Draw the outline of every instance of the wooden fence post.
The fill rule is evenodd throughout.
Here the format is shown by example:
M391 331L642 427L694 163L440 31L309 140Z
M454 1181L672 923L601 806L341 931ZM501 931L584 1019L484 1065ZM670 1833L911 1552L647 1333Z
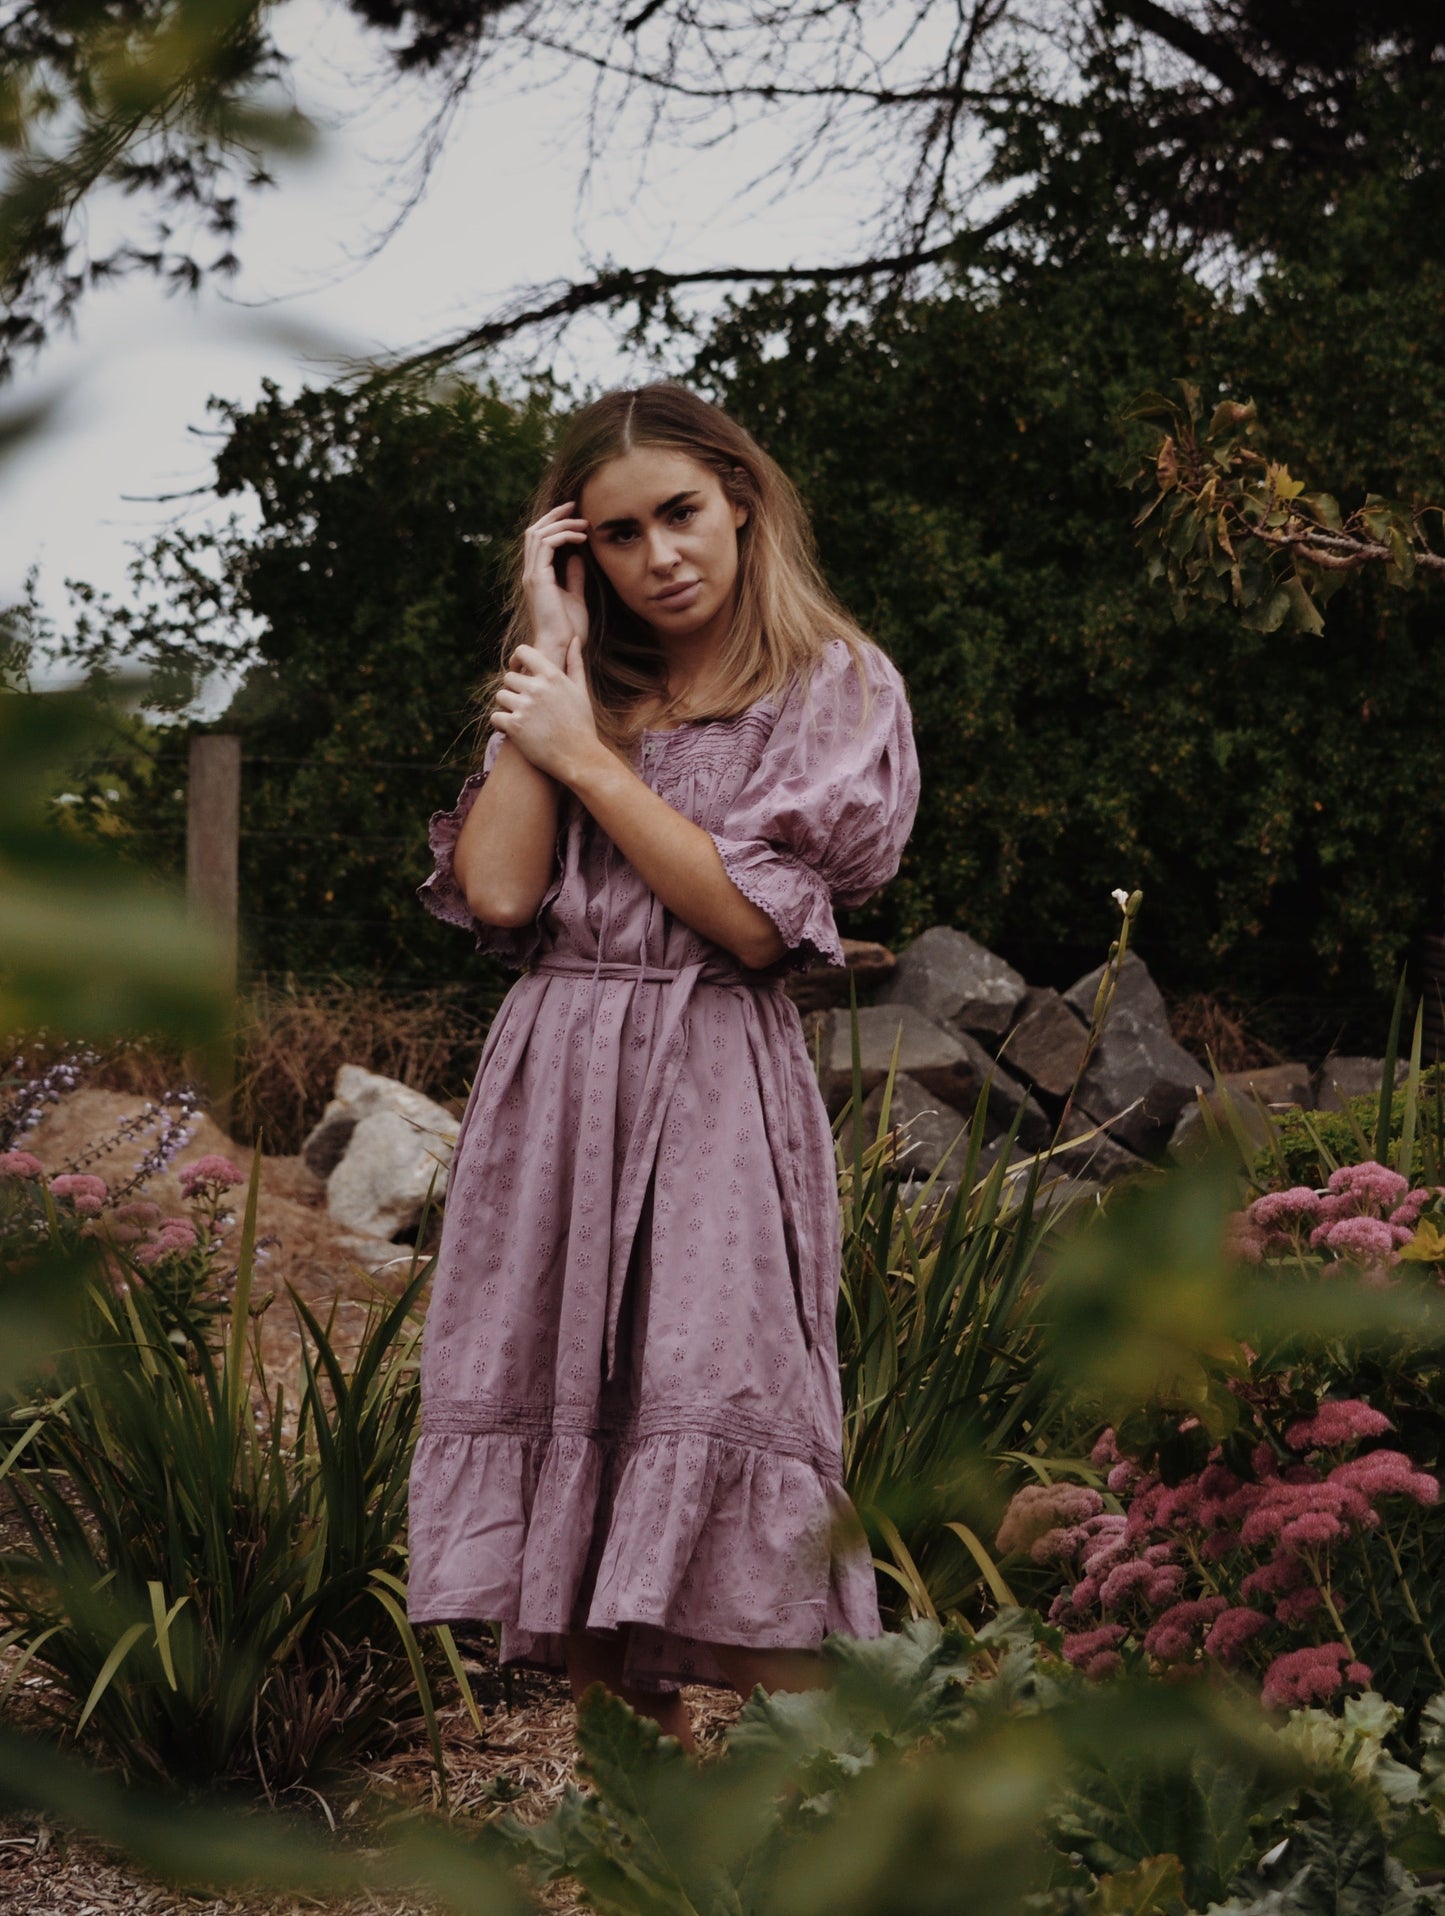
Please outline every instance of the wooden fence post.
M238 893L241 739L232 735L196 735L190 741L187 820L187 901L189 914L216 934L222 946L223 987L229 1000L234 998L237 979L238 927ZM215 1121L224 1132L229 1130L234 1064L229 1053L219 1070L213 1065L208 1074Z

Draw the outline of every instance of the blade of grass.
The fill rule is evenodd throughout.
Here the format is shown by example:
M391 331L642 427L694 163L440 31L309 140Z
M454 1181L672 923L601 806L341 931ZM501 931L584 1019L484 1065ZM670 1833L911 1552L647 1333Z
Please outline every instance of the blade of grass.
M419 1702L424 1715L443 1807L448 1801L446 1764L435 1704L420 1645L403 1609L386 1585L398 1582L384 1571L372 1572L370 1587L393 1621L411 1666Z
M146 1622L137 1622L129 1627L115 1643L104 1662L77 1721L75 1733L78 1737L121 1666L140 1637L146 1632Z
M948 1521L944 1527L958 1537L973 1558L995 1600L1004 1606L1018 1608L1019 1602L1000 1572L990 1554L972 1529L959 1521Z
M1382 1064L1380 1101L1372 1155L1377 1163L1386 1164L1393 1107L1396 1067L1407 984L1407 972L1402 968L1393 1006L1385 1054Z

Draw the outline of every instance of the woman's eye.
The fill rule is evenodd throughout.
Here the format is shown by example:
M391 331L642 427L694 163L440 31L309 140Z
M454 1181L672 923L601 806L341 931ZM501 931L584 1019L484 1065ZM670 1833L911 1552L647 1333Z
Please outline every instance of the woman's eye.
M672 523L676 525L688 524L696 515L699 509L694 505L675 507L672 517Z

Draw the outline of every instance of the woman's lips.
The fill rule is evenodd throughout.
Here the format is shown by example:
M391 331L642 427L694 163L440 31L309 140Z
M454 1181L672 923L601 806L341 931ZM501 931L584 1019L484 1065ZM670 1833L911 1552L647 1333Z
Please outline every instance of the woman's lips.
M701 580L695 580L667 588L653 597L653 604L667 609L683 609L692 605L701 590Z

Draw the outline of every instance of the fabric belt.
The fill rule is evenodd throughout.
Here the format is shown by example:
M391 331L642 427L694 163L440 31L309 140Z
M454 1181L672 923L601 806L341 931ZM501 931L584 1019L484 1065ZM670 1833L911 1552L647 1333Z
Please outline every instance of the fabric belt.
M530 974L559 975L663 989L651 1053L638 1100L640 1119L624 1151L615 1197L607 1285L604 1379L617 1375L619 1329L629 1266L664 1122L687 1052L686 1009L696 986L703 985L744 990L782 992L783 977L751 973L712 955L678 967L653 966L645 963L596 959L551 952L533 962Z

